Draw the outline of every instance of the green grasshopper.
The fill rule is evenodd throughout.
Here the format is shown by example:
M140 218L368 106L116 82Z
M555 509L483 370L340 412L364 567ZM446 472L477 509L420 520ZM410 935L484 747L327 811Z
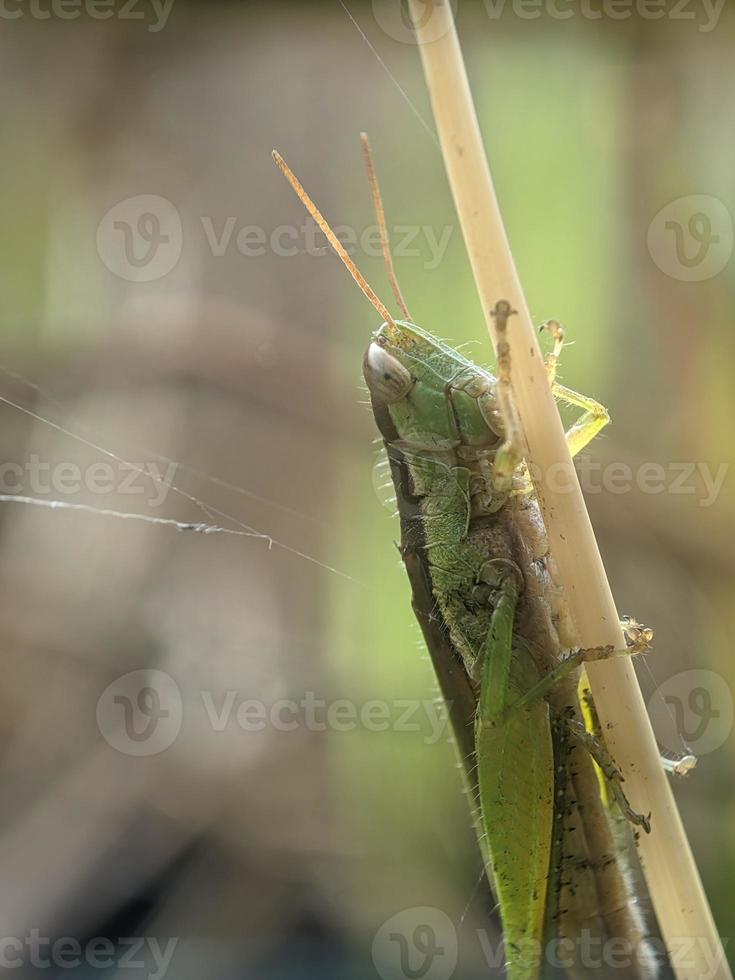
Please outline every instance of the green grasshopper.
M497 378L411 322L393 272L381 202L367 144L363 141L390 280L406 319L394 319L358 271L308 195L277 153L276 161L357 282L385 321L372 337L362 365L375 419L387 450L401 523L401 553L412 587L413 605L449 708L473 803L476 827L502 919L509 980L531 980L552 975L545 954L548 942L563 942L570 976L586 975L575 945L584 934L599 940L623 939L637 960L615 977L651 977L655 972L627 867L635 865L632 837L623 819L649 830L647 819L629 809L619 775L598 732L591 695L579 671L586 662L648 650L653 633L630 619L624 622L627 649L577 649L539 508L524 468L520 433L510 393L510 363L506 332L513 309L502 299L493 310L499 339ZM608 423L607 411L593 400L561 386L554 376L563 341L562 329L553 323L554 349L547 359L548 376L557 397L584 412L566 435L573 456Z

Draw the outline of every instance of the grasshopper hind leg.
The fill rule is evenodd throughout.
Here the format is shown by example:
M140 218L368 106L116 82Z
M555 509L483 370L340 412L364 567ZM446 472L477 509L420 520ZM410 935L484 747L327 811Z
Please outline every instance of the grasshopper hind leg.
M611 646L605 646L589 648L580 648L564 651L557 665L550 670L515 703L511 706L511 710L523 707L547 696L558 683L587 663L603 660L619 656L633 656L649 650L651 631L643 628L633 640L626 635L627 648L618 650Z
M482 825L490 858L492 876L502 918L509 980L538 980L546 919L548 883L552 844L554 769L548 706L542 698L518 711L512 709L522 692L538 680L538 669L528 652L514 644L514 619L521 587L518 577L512 572L503 578L491 615L489 629L480 656L482 678L475 727L475 749Z

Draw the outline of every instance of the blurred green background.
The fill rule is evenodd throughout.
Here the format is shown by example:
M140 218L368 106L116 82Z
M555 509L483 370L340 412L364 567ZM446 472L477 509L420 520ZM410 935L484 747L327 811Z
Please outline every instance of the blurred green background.
M452 745L431 726L436 687L394 544L399 531L385 492L359 365L376 319L273 165L270 150L277 146L333 224L355 245L353 256L382 298L390 297L382 265L367 237L374 222L357 133L370 132L404 294L415 320L489 366L492 357L438 149L421 68L401 3L173 3L167 12L141 1L128 17L120 4L102 21L81 4L78 17L0 14L3 113L0 380L3 460L24 468L16 493L229 528L244 534L188 534L140 522L6 503L0 514L0 617L3 657L0 851L2 935L111 939L117 951L105 975L130 975L120 962L120 936L176 938L169 977L387 977L382 923L426 906L441 910L458 932L458 977L492 976L476 933L493 921ZM731 8L665 5L660 20L594 4L504 6L460 0L457 23L510 239L535 321L558 317L568 331L561 380L607 404L614 422L586 453L588 464L626 464L635 478L624 490L589 470L588 503L619 608L656 628L655 650L638 671L662 746L679 753L684 738L701 756L698 770L674 788L721 934L734 933L735 815L732 720L733 552L733 287L735 24ZM134 671L159 671L173 679L182 724L168 744L131 740L114 687L143 729L152 705L113 685ZM85 473L98 461L116 467L111 492L32 485L33 459L55 474L66 463ZM643 492L634 475L651 462L665 468L663 492ZM118 462L167 470L170 459L177 493ZM19 975L49 975L25 957ZM100 974L85 961L62 975ZM701 473L723 480L711 494Z

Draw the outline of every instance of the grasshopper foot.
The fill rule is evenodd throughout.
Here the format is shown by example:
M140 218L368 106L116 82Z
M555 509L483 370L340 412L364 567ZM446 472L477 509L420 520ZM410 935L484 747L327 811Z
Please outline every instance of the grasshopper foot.
M608 783L616 803L626 819L635 826L640 826L647 834L651 831L650 817L637 812L631 806L622 787L624 779L620 771L615 764L608 750L600 738L585 729L583 724L573 719L569 719L566 724L573 739L585 749L599 767Z
M650 649L654 634L653 630L640 623L630 616L623 616L620 623L622 629L625 636L627 647L633 652L644 652Z

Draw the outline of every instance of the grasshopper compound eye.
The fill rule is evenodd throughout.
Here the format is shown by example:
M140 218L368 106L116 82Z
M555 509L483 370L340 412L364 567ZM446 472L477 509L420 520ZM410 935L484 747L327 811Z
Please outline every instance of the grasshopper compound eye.
M397 402L404 398L412 388L414 380L407 368L395 357L374 341L368 348L363 363L363 373L371 395L376 402L387 405Z

